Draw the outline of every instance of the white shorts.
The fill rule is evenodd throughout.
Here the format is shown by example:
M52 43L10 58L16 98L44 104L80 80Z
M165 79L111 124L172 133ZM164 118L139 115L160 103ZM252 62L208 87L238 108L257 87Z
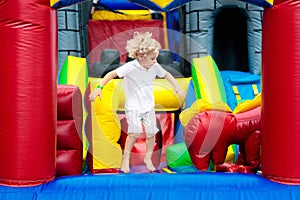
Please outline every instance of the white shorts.
M128 111L125 111L126 116L128 125L128 134L131 134L135 136L136 137L140 136L143 132L143 127L145 130L146 137L150 137L155 135L159 130L157 127L156 122L155 110L151 110L147 112L131 111L132 110Z

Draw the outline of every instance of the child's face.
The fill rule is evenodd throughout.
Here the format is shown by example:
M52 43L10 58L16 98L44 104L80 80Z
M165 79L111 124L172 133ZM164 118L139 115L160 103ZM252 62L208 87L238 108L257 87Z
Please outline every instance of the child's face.
M140 64L144 67L148 69L149 69L157 62L158 52L151 52L147 54L141 59L143 60L140 60Z

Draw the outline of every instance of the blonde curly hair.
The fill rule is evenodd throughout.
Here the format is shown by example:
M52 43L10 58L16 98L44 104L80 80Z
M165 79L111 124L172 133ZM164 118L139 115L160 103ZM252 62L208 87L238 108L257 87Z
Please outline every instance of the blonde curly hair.
M151 52L158 52L161 47L160 43L156 40L152 38L152 33L148 32L143 33L135 32L134 31L133 37L134 38L127 41L126 49L128 53L128 56L132 58L137 58L137 57L139 54L144 55L146 55Z

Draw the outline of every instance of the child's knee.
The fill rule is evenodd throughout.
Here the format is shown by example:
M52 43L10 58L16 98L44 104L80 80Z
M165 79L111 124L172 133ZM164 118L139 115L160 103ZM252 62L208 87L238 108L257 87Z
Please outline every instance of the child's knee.
M142 133L129 133L129 137L130 136L136 139L140 137Z
M146 134L146 139L151 139L155 138L156 133L152 134Z

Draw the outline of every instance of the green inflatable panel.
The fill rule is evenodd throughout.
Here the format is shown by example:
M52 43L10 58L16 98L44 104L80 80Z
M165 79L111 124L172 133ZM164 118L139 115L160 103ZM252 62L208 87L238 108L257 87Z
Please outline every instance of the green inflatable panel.
M185 143L183 142L176 144L169 146L166 150L166 158L168 166L168 167L173 168L181 166L194 166L192 162L189 154Z

